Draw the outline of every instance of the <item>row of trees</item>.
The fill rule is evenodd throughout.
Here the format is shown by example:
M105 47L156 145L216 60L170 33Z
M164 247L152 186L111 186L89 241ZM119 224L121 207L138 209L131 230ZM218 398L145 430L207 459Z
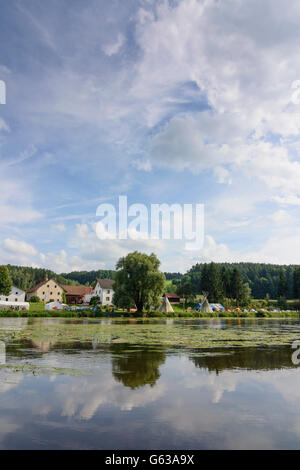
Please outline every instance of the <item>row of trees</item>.
M256 263L216 263L220 270L227 269L231 271L236 268L240 273L243 284L248 284L251 290L253 298L258 299L265 299L267 296L273 299L277 299L281 297L288 299L300 298L300 281L299 266L293 265L286 266ZM202 292L201 281L202 271L205 265L200 262L191 268L181 279L173 280L173 284L191 283L198 294Z
M96 270L92 271L76 271L69 273L62 273L61 276L70 281L75 281L80 284L83 285L92 285L93 282L97 279L114 279L115 274L115 270L100 270L94 271Z
M59 275L54 272L53 271L41 268L36 268L20 266L7 265L8 271L13 284L26 292L28 290L40 282L44 281L46 279L52 279L56 280L59 284L68 285L75 285L79 283L75 280L67 279L63 275Z
M201 274L197 280L197 284L186 281L185 276L177 286L176 292L187 301L193 301L197 293L205 292L209 292L209 301L213 303L218 303L224 301L225 298L231 299L235 299L237 305L245 305L249 302L251 295L251 290L248 283L243 282L241 274L236 267L231 269L227 266L220 267L217 263L202 264Z
M160 303L160 298L164 290L165 282L165 275L159 271L160 262L154 254L148 255L136 252L134 252L120 259L116 265L116 269L114 289L114 304L122 308L127 308L131 306L136 306L138 313L142 312L144 308L149 309L152 307L157 308ZM235 299L238 305L246 305L249 301L251 294L251 290L248 284L243 282L241 274L237 268L230 269L227 267L220 268L217 263L203 264L199 289L209 292L209 300L212 302L220 302L227 298ZM177 287L177 293L187 301L194 300L196 292L194 287L191 283L185 282L181 282Z
M253 298L261 298L253 292L253 281L248 277L259 268L261 274L263 269L266 276L275 270L274 265L253 265L249 272L249 263L230 264L226 263L211 263L207 264L198 264L192 267L188 272L179 279L173 279L179 273L173 273L169 276L176 287L177 293L186 300L193 300L196 295L205 291L209 293L209 301L214 302L221 302L225 299L235 299L237 305L246 305L251 297L251 289ZM159 271L160 262L154 254L148 255L142 253L134 252L120 259L116 266L116 271L97 271L89 273L91 282L95 279L94 275L102 277L109 275L115 279L114 291L115 291L114 303L120 307L136 306L139 313L145 308L158 307L160 296L165 291L166 276ZM12 283L25 290L48 277L53 278L63 284L78 283L78 280L67 278L44 269L12 266L0 266L0 294L9 294ZM266 291L264 298L276 297L284 302L288 297L300 299L300 266L281 267L277 271L275 296ZM267 275L266 266L271 270ZM292 284L292 294L290 293Z

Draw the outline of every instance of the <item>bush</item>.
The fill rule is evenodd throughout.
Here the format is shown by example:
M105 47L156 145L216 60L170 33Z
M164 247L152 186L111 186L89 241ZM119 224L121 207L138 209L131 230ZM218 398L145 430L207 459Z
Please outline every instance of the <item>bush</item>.
M30 302L34 303L38 303L41 302L40 298L37 296L33 296L30 298Z
M95 306L99 304L100 302L100 297L98 296L93 296L90 300L89 305L91 306Z

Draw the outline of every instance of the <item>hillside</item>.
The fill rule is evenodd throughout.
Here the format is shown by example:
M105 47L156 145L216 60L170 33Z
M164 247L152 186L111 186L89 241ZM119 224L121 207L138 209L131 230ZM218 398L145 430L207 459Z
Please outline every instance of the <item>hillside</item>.
M44 281L46 278L51 279L55 279L59 284L70 285L75 285L79 283L74 280L68 279L63 277L50 270L40 268L36 268L20 266L7 265L13 284L22 289L26 291L40 282Z
M293 276L296 265L279 265L256 263L241 262L239 263L216 263L221 270L223 267L231 269L236 268L240 271L243 281L249 284L254 298L263 299L268 293L271 298L277 298L277 291L280 273L284 268L287 285L287 298L291 299L294 298L294 289ZM201 288L200 281L203 264L196 263L182 278L182 282L190 282L195 288L196 292L201 293Z
M259 263L216 263L220 268L225 267L231 269L237 267L241 274L243 281L249 283L254 298L263 299L268 293L272 299L277 297L277 290L281 269L285 270L288 292L287 298L293 298L293 276L296 265L289 265L285 266ZM56 279L59 283L67 285L90 285L98 278L114 278L115 270L77 271L69 273L56 274L55 272L46 269L8 265L9 270L13 283L22 289L27 290L39 282L43 281L46 277ZM198 263L189 270L185 274L164 272L171 291L175 290L175 285L181 283L190 282L194 287L197 293L201 293L201 288L200 281L203 264ZM171 284L174 284L173 289Z

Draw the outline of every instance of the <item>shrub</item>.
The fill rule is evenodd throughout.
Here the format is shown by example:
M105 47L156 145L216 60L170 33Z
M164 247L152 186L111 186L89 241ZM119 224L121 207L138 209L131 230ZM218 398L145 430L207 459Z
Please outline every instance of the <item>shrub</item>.
M95 306L99 304L100 302L100 297L98 296L93 296L90 300L89 305L91 306Z
M40 298L37 296L33 296L30 298L30 302L34 303L38 303L41 302Z

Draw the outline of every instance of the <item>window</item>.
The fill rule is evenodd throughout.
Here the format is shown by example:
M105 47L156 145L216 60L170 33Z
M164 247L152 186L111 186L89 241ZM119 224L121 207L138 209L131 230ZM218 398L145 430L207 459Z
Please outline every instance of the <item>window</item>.
M57 288L56 284L55 287L56 288Z
M45 292L43 292L43 295L45 295Z
M18 292L16 292L16 295L18 295Z
M50 292L50 295L52 295L52 292Z
M6 298L6 302L7 301L10 299Z
M47 285L47 289L48 288L51 286Z
M110 294L110 290L109 291L108 289L107 294Z
M106 297L106 301L110 301L110 297Z
M58 292L58 295L60 295L60 292Z
M15 302L19 301L17 300L19 299L15 298Z

